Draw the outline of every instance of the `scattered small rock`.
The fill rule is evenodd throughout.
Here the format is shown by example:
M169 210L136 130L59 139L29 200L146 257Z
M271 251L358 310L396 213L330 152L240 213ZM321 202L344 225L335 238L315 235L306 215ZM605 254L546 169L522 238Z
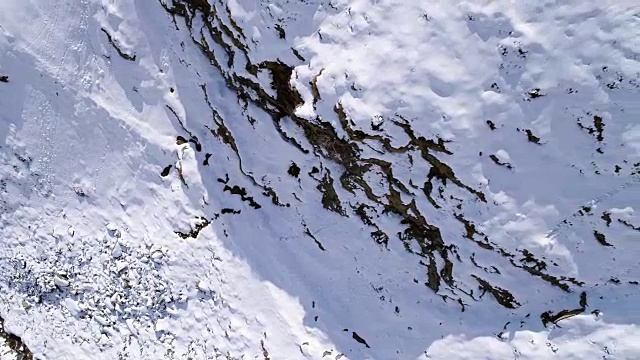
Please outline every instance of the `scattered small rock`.
M285 39L286 38L286 34L285 31L280 24L275 24L274 28L275 28L278 33L278 34L281 39Z
M291 165L288 170L288 174L294 177L298 177L300 173L300 169L295 162L292 162Z
M542 93L540 88L535 88L533 89L532 89L527 92L528 100L534 99L545 96L547 95Z
M492 154L492 155L489 156L492 161L498 165L503 166L509 169L513 169L513 167L510 163L506 162L502 162L497 156Z
M594 236L599 243L604 246L613 246L613 245L607 242L606 239L605 235L595 230L594 229L593 235L594 233Z
M352 338L358 342L364 345L368 348L370 348L370 347L366 341L355 332L352 332Z
M534 135L530 129L525 129L525 132L527 136L529 142L534 142L532 143L540 144L540 138Z

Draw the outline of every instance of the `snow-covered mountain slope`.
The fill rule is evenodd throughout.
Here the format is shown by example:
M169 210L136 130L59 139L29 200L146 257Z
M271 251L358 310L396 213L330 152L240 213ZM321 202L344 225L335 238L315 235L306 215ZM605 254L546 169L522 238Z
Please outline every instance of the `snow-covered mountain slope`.
M333 0L5 0L0 3L0 321L0 358L85 359L630 359L639 357L640 155L640 9L634 1L566 2L467 1Z

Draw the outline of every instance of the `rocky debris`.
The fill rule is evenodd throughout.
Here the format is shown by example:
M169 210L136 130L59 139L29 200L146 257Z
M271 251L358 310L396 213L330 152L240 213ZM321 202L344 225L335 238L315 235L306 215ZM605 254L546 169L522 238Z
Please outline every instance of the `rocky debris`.
M579 127L585 130L590 134L596 137L597 142L603 142L604 138L603 134L605 125L602 117L594 114L593 119L593 126L588 126L584 125L580 122L577 123Z
M106 225L107 235L98 238L74 235L74 240L61 250L59 241L42 242L50 256L41 258L24 258L20 255L9 261L3 261L1 279L22 295L22 305L26 311L35 305L42 307L60 307L72 317L92 319L100 326L100 331L106 338L103 346L108 346L109 334L123 326L145 327L151 329L158 320L169 316L169 310L178 303L183 302L190 296L189 287L195 289L197 284L169 284L160 271L168 259L168 249L151 244L132 247L126 243L126 234L113 222ZM0 331L0 338L7 338L17 352L28 353L28 349L15 337L11 337Z
M34 356L30 350L20 337L17 336L6 331L4 324L4 319L0 316L0 342L3 342L5 346L10 349L10 354L1 354L4 358L4 355L13 355L18 360L33 360Z

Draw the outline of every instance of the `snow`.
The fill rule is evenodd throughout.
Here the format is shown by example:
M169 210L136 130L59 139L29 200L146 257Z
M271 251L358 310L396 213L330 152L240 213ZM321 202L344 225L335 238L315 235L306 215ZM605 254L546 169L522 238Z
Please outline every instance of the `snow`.
M494 337L480 337L468 339L463 336L450 336L433 344L427 351L431 358L454 359L505 359L509 358L524 359L547 359L552 358L569 359L624 358L628 356L633 357L640 349L637 342L637 335L638 329L636 325L622 325L608 324L604 321L585 316L578 316L567 321L568 328L561 329L554 334L541 332L519 331L512 334L505 334L505 339L501 340ZM485 350L481 352L477 352L478 347ZM616 350L612 352L612 343Z
M515 1L427 2L392 0L210 1L227 30L220 35L236 55L230 65L228 51L200 29L202 18L195 16L191 32L182 16L171 17L158 0L5 0L0 3L0 76L9 76L0 86L0 313L5 332L17 335L39 359L239 359L533 359L640 358L638 303L640 216L640 62L640 15L634 1L520 3ZM361 186L352 191L340 185L343 166L315 146L291 115L276 121L255 102L240 99L228 86L232 74L253 80L272 98L278 94L264 68L253 77L245 65L277 60L293 66L290 82L304 100L294 114L311 123L317 119L332 125L338 138L353 138L336 114L340 104L350 129L385 136L388 145L371 138L358 142L360 159L374 158L389 163L396 180L407 188L398 198L439 228L455 266L453 286L443 280L436 293L426 285L429 257L419 257L420 245L399 239L406 226L369 198ZM395 152L413 139L442 140L448 152L432 151L434 158L450 166L462 186L430 175L432 167L416 148ZM363 177L375 198L388 193L384 166L374 165ZM330 178L343 215L323 207L322 180ZM477 278L510 292L517 303L512 308L501 306ZM580 308L582 314L543 326L540 314ZM225 75L195 45L191 36L206 40ZM5 336L0 336L0 359L17 357ZM531 275L524 266L538 267L526 252L545 262L544 275ZM353 209L363 203L372 223L361 222ZM478 246L484 237L512 258ZM433 183L432 202L422 193L426 178ZM445 259L440 254L431 259L438 270L445 270ZM378 230L390 236L386 244L368 235ZM558 278L570 291L552 285L544 276ZM460 217L476 227L472 237ZM483 193L487 201L480 201L469 189ZM579 305L581 292L587 294L587 306ZM293 138L305 153L284 138ZM300 175L288 173L294 163Z

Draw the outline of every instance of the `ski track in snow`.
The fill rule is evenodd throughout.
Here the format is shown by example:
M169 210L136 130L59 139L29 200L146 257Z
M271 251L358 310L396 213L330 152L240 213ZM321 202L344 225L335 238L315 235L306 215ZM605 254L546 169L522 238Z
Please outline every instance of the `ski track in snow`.
M393 236L385 247L370 239L371 229L350 212L359 195L334 186L347 218L321 207L318 181L308 175L315 166L339 183L340 166L313 153L305 154L281 138L270 118L253 103L244 105L194 43L183 18L170 16L157 0L5 0L0 3L0 74L9 78L0 84L0 313L6 331L20 337L37 359L573 359L639 359L640 199L640 11L634 1L520 3L515 1L427 2L392 0L287 1L209 0L236 20L219 19L246 44L253 65L278 59L295 67L290 80L304 101L295 115L330 122L344 138L334 107L341 104L351 126L369 133L378 126L397 148L408 142L408 135L388 119L404 119L420 137L444 139L452 155L438 153L466 186L484 192L487 202L476 201L467 191L448 182L438 210L425 200L416 205L465 261L455 262L456 288L443 285L437 294L425 285L426 267ZM574 277L584 284L564 292L464 238L467 228L452 216L458 210L495 244L510 253L526 249L546 261L548 275ZM405 184L423 184L431 169L404 156L385 153L379 157L393 163L396 178ZM511 292L520 305L509 310L481 291L474 275ZM233 136L238 152L210 134L218 115ZM584 313L544 327L539 316L582 307ZM284 133L311 149L300 128L285 118L280 122ZM395 217L380 214L377 220L391 236L404 230ZM369 171L367 181L375 194L383 194L382 175ZM0 335L0 359L18 358L15 349ZM267 72L256 75L270 96L277 96ZM371 140L363 157L379 155L381 145ZM278 194L281 207L262 193L268 185ZM229 69L242 73L242 54ZM299 178L288 175L293 161L300 170ZM208 39L222 59L226 50ZM579 305L582 291L587 294L587 306ZM233 193L235 184L247 194Z

